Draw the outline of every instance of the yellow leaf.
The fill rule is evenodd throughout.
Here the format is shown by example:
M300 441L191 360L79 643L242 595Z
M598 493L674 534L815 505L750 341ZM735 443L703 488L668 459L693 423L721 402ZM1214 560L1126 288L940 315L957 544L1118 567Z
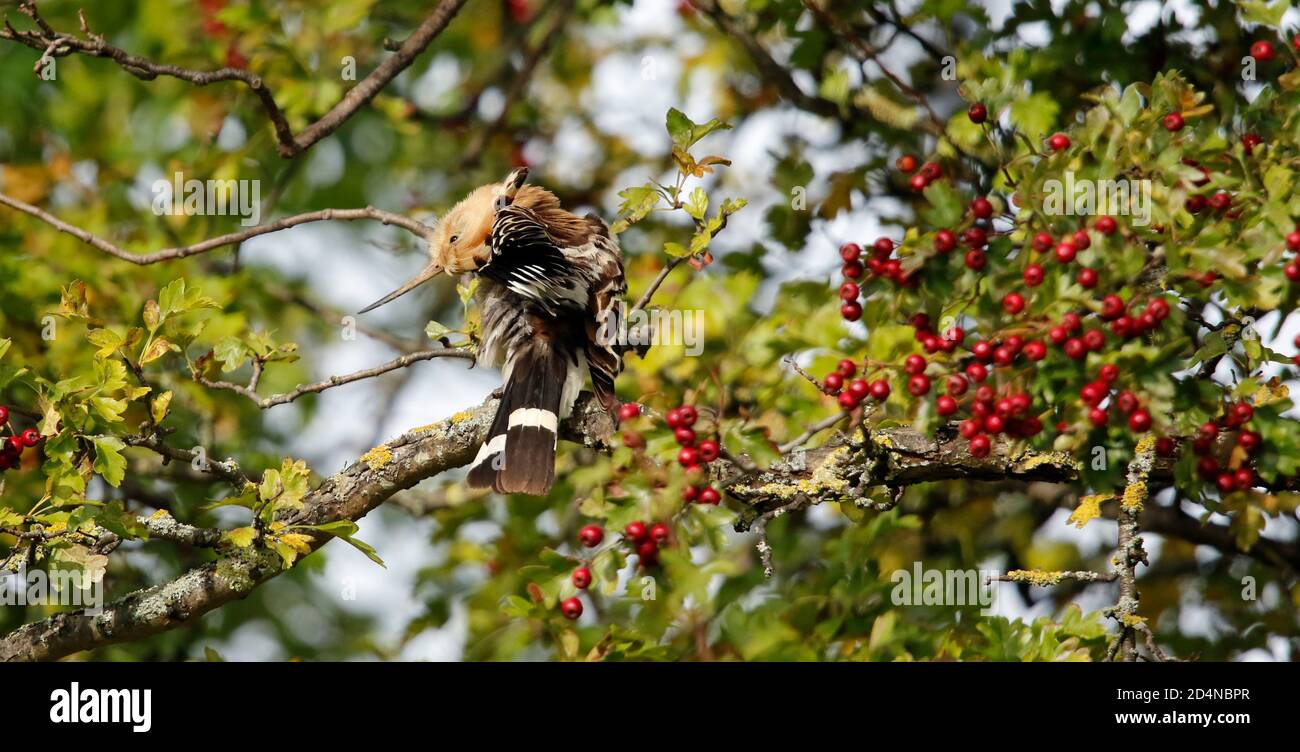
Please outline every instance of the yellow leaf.
M225 538L238 548L246 548L251 545L256 536L256 530L253 526L248 526L230 530L225 533Z
M160 423L166 418L173 395L172 391L168 391L156 396L152 401L151 406L151 414L155 422Z
M171 343L164 338L157 338L149 345L141 356L140 365L149 363L161 357L173 348Z
M311 553L312 549L311 545L313 541L312 537L308 535L300 533L287 533L280 536L279 540L292 548L301 554L305 555Z

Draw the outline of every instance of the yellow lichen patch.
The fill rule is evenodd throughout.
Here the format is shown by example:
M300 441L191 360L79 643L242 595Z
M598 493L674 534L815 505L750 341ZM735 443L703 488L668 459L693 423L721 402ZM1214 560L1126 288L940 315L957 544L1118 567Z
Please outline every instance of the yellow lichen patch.
M392 460L392 453L388 446L381 444L365 453L360 459L372 470L380 470L389 464Z
M1007 573L1007 578L1015 582L1025 582L1037 586L1043 587L1052 586L1060 583L1063 578L1063 574L1059 572L1035 570L1013 570Z
M430 424L410 429L410 433L416 433L416 434L428 432L436 428L441 424L438 423Z
M1016 469L1022 472L1026 472L1045 465L1073 466L1078 465L1067 452L1033 452L1018 461Z
M1072 512L1067 522L1081 529L1090 521L1100 516L1100 504L1113 498L1110 494L1088 495L1081 499L1079 504Z
M1146 618L1133 614L1127 614L1122 617L1123 625L1131 628L1146 624Z
M1121 502L1125 510L1131 511L1140 510L1148 495L1148 488L1145 482L1140 480L1130 484L1125 488Z
M165 519L171 516L168 510L160 509L151 514L149 519L153 521L157 521Z
M1154 434L1148 433L1138 443L1135 448L1135 456L1139 456L1149 454L1153 449L1156 443L1157 439Z
M472 418L474 414L472 410L464 410L451 415L450 420L453 425L458 425L463 422Z
M826 501L829 497L842 494L847 490L848 484L839 474L839 466L851 450L847 445L836 449L820 463L809 478L799 480L793 484L776 482L764 484L760 486L736 486L735 491L738 495L764 497L786 500L791 499L798 494L804 494L817 501Z

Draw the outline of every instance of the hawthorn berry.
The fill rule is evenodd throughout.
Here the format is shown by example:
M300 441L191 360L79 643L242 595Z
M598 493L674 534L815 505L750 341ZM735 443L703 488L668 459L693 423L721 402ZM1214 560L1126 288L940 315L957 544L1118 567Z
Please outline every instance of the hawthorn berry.
M851 322L860 319L862 312L861 306L856 302L846 302L841 307L841 314L844 319Z
M1073 242L1062 241L1055 246L1055 257L1060 263L1067 264L1072 262L1076 258L1077 252L1077 248Z
M1100 233L1108 236L1114 233L1117 228L1117 222L1113 217L1107 216L1102 216L1095 221L1094 228Z
M1257 146L1261 145L1264 141L1257 133L1247 133L1242 137L1243 148L1246 155L1249 156L1253 154L1253 149Z
M1081 267L1076 276L1076 282L1086 289L1092 289L1098 284L1098 273L1094 269L1087 267Z
M1191 214L1198 214L1207 206L1207 200L1205 196L1198 194L1190 197L1184 202L1184 208Z
M669 529L665 523L655 523L649 530L650 539L661 545L666 542L669 536Z
M895 163L896 168L905 174L909 174L913 172L917 169L917 161L915 157L911 155L903 155L898 158Z
M640 406L636 403L623 403L619 409L619 418L623 421L633 420L640 415Z
M860 288L855 282L847 281L840 286L839 295L842 300L846 302L852 302L856 301L860 294Z
M1130 414L1128 422L1129 429L1136 433L1141 433L1150 429L1152 422L1150 413L1144 408L1139 408Z
M849 393L859 402L866 398L870 394L871 390L870 386L864 379L858 378L849 383Z
M848 358L839 360L836 371L845 378L852 377L856 372L857 368L855 362Z
M1062 133L1056 133L1048 139L1048 144L1052 150L1058 152L1068 148L1072 144L1068 136Z
M962 422L959 427L959 432L962 437L969 440L980 434L982 430L982 426L981 422L973 419L967 419Z
M679 412L679 418L681 426L689 427L695 424L698 418L698 414L695 408L691 405L683 405L678 408Z
M859 279L865 274L865 268L860 260L849 261L844 263L841 270L843 276L850 280Z
M1174 112L1166 115L1163 119L1163 125L1166 130L1172 132L1176 132L1182 130L1185 125L1185 119L1181 113Z
M843 385L843 376L838 372L833 372L826 375L822 381L822 386L825 391L830 394L838 393Z
M968 109L968 116L971 121L976 124L981 124L985 122L987 118L987 109L985 105L977 102L971 105Z
M1286 246L1290 250L1300 252L1300 230L1296 230L1288 234L1285 239Z
M991 445L988 437L981 434L971 437L968 444L968 448L971 455L977 458L983 458L988 456L991 449Z
M0 406L0 427L6 424L8 420L9 414L8 408L4 406Z
M583 606L580 600L576 597L571 597L561 602L560 607L561 611L564 617L570 620L576 620L583 614Z
M957 240L955 234L949 230L945 229L937 231L933 244L935 251L942 253L947 253L952 251L956 246Z
M1082 229L1077 231L1071 236L1073 245L1080 251L1090 249L1091 242L1090 237L1085 230Z
M873 252L878 256L886 258L892 253L894 246L892 240L886 237L880 237L873 244Z
M840 393L837 399L838 403L844 411L851 411L857 408L859 404L859 400L849 391L845 391Z
M1055 241L1052 236L1046 232L1039 232L1034 237L1032 244L1033 249L1041 253L1051 249Z
M1008 314L1015 315L1023 311L1026 302L1021 294L1012 292L1005 295L1002 301L1002 307Z
M682 492L683 501L689 503L695 501L700 493L700 489L694 486L686 486Z
M986 198L981 196L974 199L971 203L971 210L973 215L980 219L988 219L992 217L994 208L991 202Z
M644 447L644 440L642 436L639 432L632 430L625 430L622 435L623 443L626 447L635 449Z
M1049 340L1055 345L1061 345L1067 341L1068 337L1068 333L1064 326L1058 326L1050 327L1048 334Z
M965 372L969 379L977 383L984 381L987 377L988 373L987 369L982 363L971 363L966 367Z
M1082 340L1078 338L1068 338L1063 345L1066 356L1072 359L1082 359L1086 354L1088 349Z
M1119 373L1119 368L1114 364L1104 364L1099 371L1099 377L1103 382L1112 383L1117 380Z
M956 397L964 395L968 389L969 383L967 379L958 374L954 374L948 378L946 385L947 394Z
M842 260L846 262L857 261L860 257L861 249L858 244L849 242L842 245L839 250Z
M717 490L710 486L700 490L698 495L699 503L703 504L716 505L720 503L720 495Z
M625 526L624 531L626 538L636 543L645 540L647 533L647 529L644 522L637 520L629 523Z
M870 396L879 401L883 401L887 399L891 392L890 384L883 379L874 380L870 385Z
M594 524L590 524L583 527L579 532L578 538L583 547L592 548L600 544L603 539L603 529L599 526Z
M1210 208L1219 213L1223 213L1232 206L1232 198L1227 192L1219 191L1212 195L1208 200Z
M913 354L905 358L904 367L905 372L912 375L923 373L927 364L925 358L919 355Z
M1101 330L1093 329L1084 333L1081 340L1088 351L1101 351L1105 346L1105 336Z
M24 446L29 448L34 447L40 442L40 434L35 428L30 428L22 431L21 438ZM1244 404L1238 407L1243 406L1249 408L1249 406Z
M930 379L923 374L918 373L909 377L908 384L908 390L911 395L919 397L924 395L929 392L931 385Z
M926 178L924 174L919 172L911 176L909 184L914 191L921 192L927 187L930 181Z
M965 256L965 264L970 270L979 271L985 268L987 261L986 255L983 251L974 249L968 251Z
M1159 456L1164 457L1169 457L1173 455L1175 450L1175 444L1172 438L1165 436L1157 438L1156 447L1156 451Z
M677 455L678 461L683 467L689 467L699 464L700 458L699 452L694 446L684 446Z
M943 171L940 165L934 162L927 162L922 165L920 174L924 176L927 181L933 181L943 176Z
M1047 351L1046 346L1041 342L1035 340L1025 344L1023 351L1026 357L1032 361L1041 361L1046 357Z
M941 416L947 416L956 412L958 406L956 400L947 395L941 395L936 402L936 411Z
M678 444L684 447L689 447L695 444L696 438L695 432L691 428L682 427L674 430L674 437Z
M1042 283L1044 279L1044 271L1042 266L1035 263L1027 266L1023 273L1023 277L1025 284L1031 287L1035 287Z
M1088 412L1088 417L1089 421L1094 427L1101 428L1106 426L1108 422L1108 417L1107 412L1098 407L1093 407Z
M588 588L592 581L592 577L590 569L586 567L578 567L573 572L571 576L571 580L575 587L579 589L584 589Z
M1275 49L1271 42L1264 40L1259 40L1252 44L1250 50L1250 56L1261 62L1271 62L1275 57Z
M720 446L718 442L710 439L700 442L698 449L700 460L705 463L709 463L715 461L720 455Z
M641 559L642 564L648 566L652 566L658 563L658 547L654 541L650 540L644 540L637 545L636 552Z

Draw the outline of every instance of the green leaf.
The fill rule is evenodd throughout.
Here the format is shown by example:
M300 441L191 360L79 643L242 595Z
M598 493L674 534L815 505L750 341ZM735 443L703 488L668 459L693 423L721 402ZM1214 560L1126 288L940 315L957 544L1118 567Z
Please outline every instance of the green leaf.
M121 453L126 446L119 438L111 436L98 436L91 438L96 450L94 465L95 471L102 476L107 483L114 487L118 487L124 477L126 465L125 457Z
M672 108L667 112L666 124L668 132L673 142L684 150L688 149L698 141L714 131L730 129L730 125L715 118L702 125L697 124L677 109Z

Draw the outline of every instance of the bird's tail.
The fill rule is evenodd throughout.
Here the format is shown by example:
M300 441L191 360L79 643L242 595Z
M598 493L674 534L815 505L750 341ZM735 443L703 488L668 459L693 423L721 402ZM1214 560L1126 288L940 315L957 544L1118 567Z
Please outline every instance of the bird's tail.
M500 493L522 493L539 496L548 493L554 481L555 459L562 394L572 358L548 338L536 338L522 347L517 356L507 365L504 390L499 407L486 439L470 469L467 480L471 487L490 487Z

